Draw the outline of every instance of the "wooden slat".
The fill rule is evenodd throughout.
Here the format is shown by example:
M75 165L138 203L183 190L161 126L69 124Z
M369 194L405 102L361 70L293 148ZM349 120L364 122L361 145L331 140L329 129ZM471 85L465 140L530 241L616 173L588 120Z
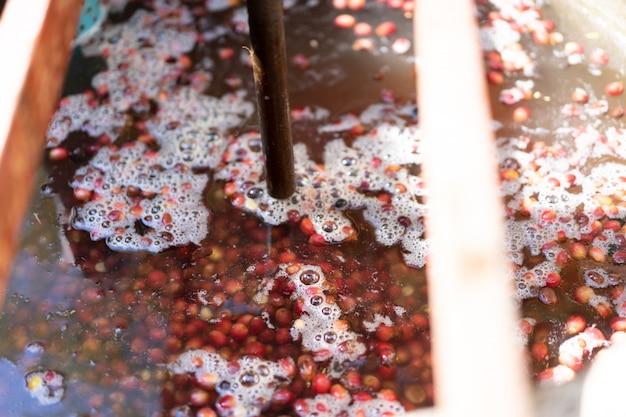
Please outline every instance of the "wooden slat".
M5 299L8 277L23 221L30 200L33 183L41 159L46 128L59 96L66 71L72 42L74 36L82 1L78 0L9 0L0 19L0 54L2 63L0 73L0 310Z
M525 376L522 349L514 342L514 331L517 324L511 285L505 274L507 267L502 203L499 199L494 142L476 21L473 0L422 0L417 2L415 31L418 60L418 99L421 131L424 143L424 174L428 189L429 208L426 223L430 248L428 270L435 390L435 410L426 411L424 415L450 416L515 417L530 417L530 390Z

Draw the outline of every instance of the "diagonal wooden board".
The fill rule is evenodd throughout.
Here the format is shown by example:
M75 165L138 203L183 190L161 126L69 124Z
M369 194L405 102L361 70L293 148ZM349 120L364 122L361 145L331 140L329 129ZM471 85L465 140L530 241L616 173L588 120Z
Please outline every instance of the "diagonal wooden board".
M45 132L51 116L59 97L66 70L82 4L82 0L9 0L0 18L0 154L0 311L5 299L8 278L23 222L24 216L30 201L35 176L41 161Z

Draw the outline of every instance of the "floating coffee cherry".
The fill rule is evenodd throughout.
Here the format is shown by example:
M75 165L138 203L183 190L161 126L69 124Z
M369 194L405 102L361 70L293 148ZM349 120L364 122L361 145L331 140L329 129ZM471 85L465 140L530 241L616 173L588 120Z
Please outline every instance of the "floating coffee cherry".
M624 87L623 82L619 81L615 81L617 82L612 82L606 85L605 88L605 92L610 96L617 96L622 94L624 90Z

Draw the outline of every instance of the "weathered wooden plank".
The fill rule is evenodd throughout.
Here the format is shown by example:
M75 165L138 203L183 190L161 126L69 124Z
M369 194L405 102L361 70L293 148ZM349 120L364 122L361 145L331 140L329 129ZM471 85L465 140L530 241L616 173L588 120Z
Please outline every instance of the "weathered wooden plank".
M2 65L0 69L0 309L4 301L8 277L25 213L29 203L34 180L41 158L46 128L59 96L66 71L73 38L82 2L78 0L10 0L6 5L0 21L0 53Z

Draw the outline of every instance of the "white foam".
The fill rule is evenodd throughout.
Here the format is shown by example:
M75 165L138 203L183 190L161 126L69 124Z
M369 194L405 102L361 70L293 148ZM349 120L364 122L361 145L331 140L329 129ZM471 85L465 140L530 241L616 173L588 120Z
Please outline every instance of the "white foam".
M171 93L166 100L161 101L157 114L146 122L147 127L160 146L159 155L159 163L166 168L170 168L181 162L195 168L215 168L220 161L229 141L225 134L251 115L254 109L251 103L245 100L243 92L238 92L219 98L211 97L201 94L190 88L182 88Z
M63 375L55 371L49 370L33 371L25 376L26 386L31 396L36 399L43 406L58 404L62 399L65 391Z
M609 278L609 274L604 270L600 268L591 268L583 271L583 277L587 286L594 288L606 288L612 284ZM597 300L597 304L598 303L604 300ZM593 305L590 300L590 305L594 306Z
M295 408L298 415L302 417L314 415L318 417L333 417L341 415L345 415L351 417L373 417L386 416L388 417L405 415L406 411L402 405L396 400L387 399L380 394L373 398L369 398L361 400L352 398L348 395L338 397L331 394L318 394L314 398L310 398L299 400Z
M575 358L582 361L583 358L592 354L593 350L598 348L607 346L608 344L603 335L596 329L591 327L586 329L582 332L564 341L559 347L559 354L560 358L569 357Z
M303 301L303 312L300 318L295 320L290 330L291 335L294 340L301 339L302 347L314 353L315 361L325 361L330 360L332 364L329 368L334 376L339 376L349 364L363 357L366 352L366 348L359 335L349 329L349 325L347 321L340 319L343 313L337 304L325 294L325 290L328 286L325 276L319 266L303 264L297 271L289 273L291 265L281 264L274 278L286 277L294 288L290 298Z
M219 396L217 401L226 396L234 396L234 404L228 409L215 408L222 417L234 415L242 417L259 416L271 403L272 394L282 385L288 384L293 376L290 369L295 369L295 365L291 359L282 359L278 362L264 360L254 356L244 356L236 361L230 362L222 358L219 354L199 349L185 352L167 366L170 371L176 374L193 373L199 382L210 374L215 381L215 389Z
M208 182L208 175L196 175L183 165L164 170L158 163L158 155L149 151L143 143L132 143L119 149L109 147L101 148L88 165L78 170L71 184L74 188L86 189L92 192L92 198L82 206L75 207L72 214L72 225L79 229L88 231L94 240L107 239L108 246L117 250L142 250L157 252L169 247L182 245L192 242L198 244L206 236L209 211L203 204L202 193ZM140 221L147 230L141 231L134 226Z
M215 177L233 183L243 201L239 204L243 209L254 213L267 223L275 225L288 222L288 213L297 213L299 217L307 217L312 221L316 234L328 243L339 243L355 237L355 230L351 220L343 214L346 209L364 209L364 218L376 227L377 242L387 246L401 244L407 250L405 261L411 265L420 267L424 265L423 218L426 208L418 199L425 194L423 182L420 177L409 173L408 166L421 164L421 145L418 130L414 127L401 127L384 123L375 125L370 132L358 137L350 147L341 139L332 140L324 147L324 165L317 164L310 159L304 145L296 144L294 148L295 170L297 185L295 194L290 199L280 200L269 197L263 171L263 158L258 134L252 133L240 136L228 146ZM376 197L379 192L389 196L388 200ZM380 114L380 108L372 110L367 114Z
M108 26L82 46L83 53L87 56L104 56L107 65L107 69L95 75L92 80L93 90L108 91L108 98L106 102L89 104L89 96L82 94L66 97L62 102L61 107L52 120L47 134L48 146L54 146L62 142L70 131L86 130L92 136L106 133L113 137L124 124L126 118L125 113L136 105L146 106L146 100L156 99L159 94L174 87L179 74L184 71L184 65L177 59L192 50L195 44L196 34L190 27L191 17L187 8L178 8L176 14L154 13L139 9L126 23ZM159 0L155 5L163 12L174 7ZM206 73L206 82L210 82L211 73ZM202 89L206 88L206 83L195 87Z
M393 321L389 317L376 313L372 321L367 321L365 320L362 322L363 326L367 332L374 332L383 324L390 327L393 327Z
M104 104L94 107L96 105L91 95L86 93L64 97L59 104L59 108L53 116L47 130L46 137L48 147L56 146L63 142L72 131L83 131L94 137L106 134L111 137L116 137L119 132L126 122L126 116L117 112L109 104Z

